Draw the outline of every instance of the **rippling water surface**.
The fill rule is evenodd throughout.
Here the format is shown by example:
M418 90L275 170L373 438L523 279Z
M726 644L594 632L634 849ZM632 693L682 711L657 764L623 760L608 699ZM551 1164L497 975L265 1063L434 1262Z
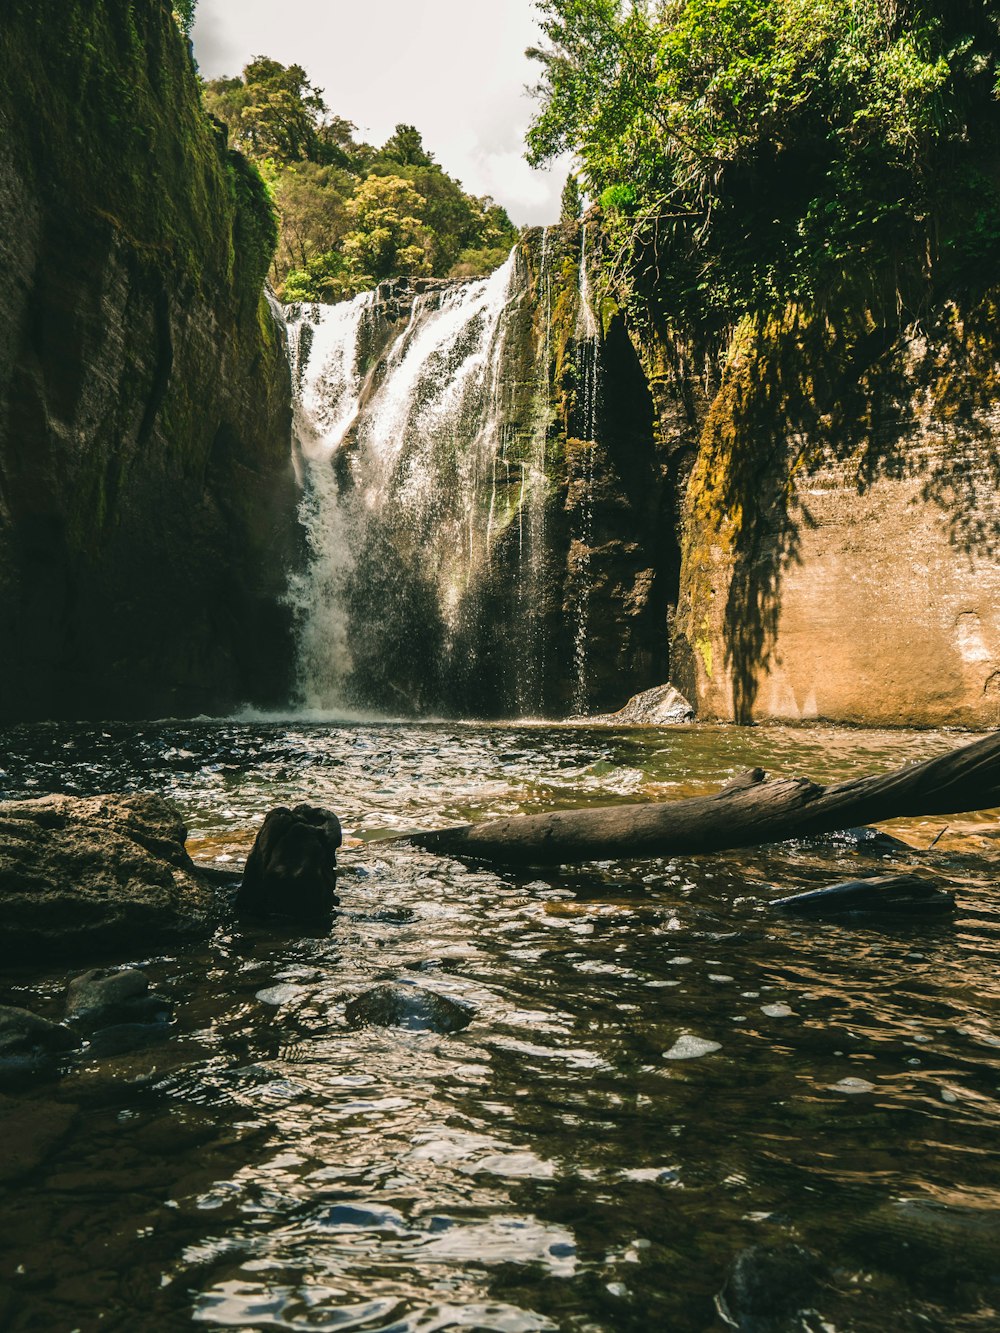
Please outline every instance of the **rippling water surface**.
M173 957L149 956L137 940L133 959L176 1004L169 1037L135 1052L78 1057L58 1080L2 1094L50 1135L34 1175L0 1195L0 1327L49 1330L208 1327L261 1330L703 1330L725 1328L716 1301L738 1254L768 1246L801 1280L760 1276L757 1296L724 1295L722 1308L749 1330L995 1329L1000 1288L1000 1048L995 816L964 816L927 852L945 821L916 821L893 828L914 850L822 841L724 855L503 874L376 841L380 836L506 812L697 794L752 765L829 780L928 757L968 738L946 734L691 727L644 731L542 726L308 724L248 722L14 728L0 734L3 795L158 790L183 809L195 859L238 868L267 809L308 799L339 812L348 838L338 886L343 905L329 936L229 924L207 944ZM892 928L797 923L768 908L777 895L893 868L918 868L950 879L960 895L956 918ZM460 1032L352 1025L347 1006L384 983L433 992L469 1007L473 1020ZM67 969L3 977L0 999L59 1017Z

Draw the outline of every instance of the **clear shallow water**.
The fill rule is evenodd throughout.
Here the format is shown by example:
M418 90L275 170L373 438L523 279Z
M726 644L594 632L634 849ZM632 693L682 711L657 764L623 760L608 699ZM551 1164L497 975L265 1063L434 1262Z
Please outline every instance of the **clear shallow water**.
M374 841L381 834L462 821L480 814L694 794L752 765L829 780L929 756L968 738L948 734L696 727L644 732L580 727L253 723L162 723L140 726L13 728L0 735L3 795L154 789L173 797L187 816L195 859L238 867L267 808L308 799L338 811L352 845L341 856L341 911L328 938L305 938L295 930L224 927L209 944L172 957L133 956L176 1002L170 1037L141 1051L80 1059L57 1081L6 1094L52 1139L32 1177L0 1195L0 1323L18 1329L210 1327L305 1330L698 1330L724 1327L713 1304L734 1257L749 1246L798 1244L822 1259L802 1312L773 1327L846 1330L995 1328L1000 1264L1000 1173L994 1148L1000 1119L1000 935L993 816L957 819L933 851L870 856L849 844L812 843L704 858L594 866L536 874L500 874ZM961 909L953 921L880 929L796 923L767 910L776 895L865 873L919 866L957 882ZM432 989L475 1010L461 1033L349 1027L347 1004L382 982ZM69 970L4 977L0 999L58 1016ZM965 1212L919 1214L920 1227L900 1223L899 1199L932 1200ZM933 819L894 830L925 849L945 822Z

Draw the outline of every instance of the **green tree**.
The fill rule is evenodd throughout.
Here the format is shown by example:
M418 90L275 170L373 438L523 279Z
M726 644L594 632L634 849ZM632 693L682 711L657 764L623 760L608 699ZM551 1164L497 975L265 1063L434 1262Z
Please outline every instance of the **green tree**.
M421 134L415 126L402 123L396 125L394 134L389 138L380 150L379 156L403 166L432 167L433 159L424 148Z
M561 203L560 218L562 222L570 222L578 220L581 216L583 205L582 195L576 174L571 172L568 176L561 195Z
M830 303L856 298L913 313L933 290L945 290L1000 258L1000 191L993 165L998 159L998 4L958 0L947 8L931 0L669 0L656 4L610 0L541 0L546 44L530 53L540 65L539 108L528 134L529 158L539 164L566 150L578 154L587 191L604 205L618 248L618 271L635 287L704 325L731 323L743 310L776 308L790 300Z
M433 239L421 216L422 199L408 180L393 176L373 176L361 183L346 209L354 227L344 238L342 250L345 260L359 287L372 286L390 276L430 274Z
M309 261L340 244L350 225L347 207L355 186L355 179L341 167L305 161L282 165L271 162L262 165L262 173L269 188L280 218L280 236L272 267L272 282L279 295L283 295L282 286L288 271L305 268Z
M197 0L173 0L173 12L180 28L186 36L190 36L194 21L197 4Z
M271 271L272 284L284 299L334 300L396 274L489 272L503 262L517 234L505 212L491 200L475 200L433 160L415 126L401 122L380 150L356 141L354 124L329 112L322 95L301 67L259 57L247 64L240 78L215 79L203 86L205 108L227 127L233 145L259 167L280 217L280 238Z
M216 79L204 85L205 109L227 125L234 146L256 162L269 159L282 163L320 159L323 140L324 117L327 111L321 90L312 85L301 65L285 66L261 55L245 66L241 79Z

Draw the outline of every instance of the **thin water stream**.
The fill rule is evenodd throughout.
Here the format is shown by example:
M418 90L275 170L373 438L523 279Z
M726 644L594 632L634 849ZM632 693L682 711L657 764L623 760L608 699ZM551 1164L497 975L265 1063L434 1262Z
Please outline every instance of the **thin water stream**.
M13 728L0 735L3 795L157 789L181 805L197 860L238 867L267 808L308 799L338 811L348 836L338 885L343 906L328 936L228 921L205 946L154 957L137 940L133 958L175 1002L172 1027L142 1050L74 1055L58 1078L1 1091L44 1143L28 1178L0 1187L0 1326L21 1330L224 1328L247 1330L588 1330L722 1330L715 1302L736 1256L754 1246L773 1246L802 1279L772 1294L778 1322L750 1313L744 1328L834 1330L994 1329L1000 1257L1000 1171L994 1146L1000 1117L1000 905L994 884L997 823L990 815L958 820L931 852L829 840L706 857L508 875L374 842L380 835L493 813L704 792L750 764L827 780L936 754L964 738L932 733L692 727L639 731L548 725L235 722ZM768 908L780 893L892 867L921 868L957 883L960 907L955 919L889 928L797 923ZM352 1025L353 1002L385 983L447 998L472 1012L463 1031ZM58 1017L70 968L4 974L0 999ZM943 825L919 820L894 831L925 850Z

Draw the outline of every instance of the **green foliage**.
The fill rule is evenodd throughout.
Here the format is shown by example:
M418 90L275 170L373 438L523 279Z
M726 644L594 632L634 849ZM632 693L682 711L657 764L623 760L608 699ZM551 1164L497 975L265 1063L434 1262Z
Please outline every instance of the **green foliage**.
M321 160L321 123L327 109L320 90L310 83L301 65L284 66L265 57L257 57L245 67L242 79L217 79L205 85L204 98L206 109L228 126L233 144L253 160L271 159L282 164L310 159Z
M173 0L173 11L178 24L185 36L190 36L193 25L198 0Z
M380 156L403 166L430 167L433 163L433 158L424 150L421 133L414 126L401 123L397 125L394 133L381 149Z
M577 221L582 215L583 201L578 179L575 173L569 173L561 195L561 202L560 219L562 223Z
M359 287L372 286L391 276L430 274L432 238L421 217L421 197L409 182L397 176L372 176L361 183L347 207L353 229L344 238L342 252L349 270L356 275Z
M858 299L911 315L941 292L975 281L1000 258L1000 111L994 91L1000 67L999 5L963 0L946 7L929 0L635 0L542 0L545 47L530 53L540 64L539 109L528 134L529 158L539 164L568 149L578 155L588 193L602 202L618 252L618 272L632 288L702 327L730 326L743 311L778 309L791 300L823 305Z
M286 66L260 56L246 66L241 77L212 80L204 86L205 108L225 127L231 139L260 169L280 218L280 233L270 277L284 300L332 301L368 288L384 278L409 274L460 275L472 269L488 272L502 263L518 235L504 210L488 198L473 198L432 159L416 127L401 122L380 149L354 140L355 125L330 113L322 95L300 66Z

